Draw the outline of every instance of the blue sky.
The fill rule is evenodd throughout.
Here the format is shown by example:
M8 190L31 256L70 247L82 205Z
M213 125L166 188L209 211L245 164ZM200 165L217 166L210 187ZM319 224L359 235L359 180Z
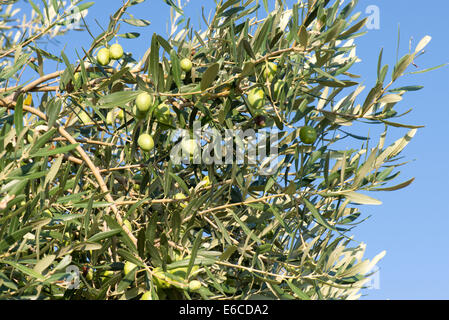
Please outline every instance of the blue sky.
M424 89L406 94L398 109L404 111L413 108L412 112L402 119L403 123L425 125L403 152L403 156L410 162L401 169L401 175L396 182L405 181L412 177L417 178L412 185L399 191L371 194L384 202L382 206L363 206L361 212L372 217L354 229L355 239L367 243L366 257L371 258L384 249L388 253L379 264L379 288L365 291L367 299L449 299L449 245L447 229L449 225L449 204L444 201L449 195L448 185L449 175L446 165L449 154L445 141L448 137L447 122L449 118L449 110L446 99L449 92L449 66L427 73L404 77L397 85L424 85ZM408 52L410 38L413 49L420 39L429 34L433 39L426 48L427 53L415 61L420 70L449 62L449 49L447 31L449 27L449 2L441 0L426 2L415 0L360 0L356 11L361 11L362 17L367 16L366 7L376 5L380 10L380 28L368 30L366 36L356 39L357 54L362 61L351 69L352 73L360 74L366 86L372 86L376 79L376 69L379 50L384 47L383 60L392 69L396 60L396 53L399 25L401 37L399 57ZM134 7L130 11L135 17L151 20L151 26L144 28L122 26L122 30L142 32L142 36L134 40L119 39L126 51L131 51L139 59L149 46L153 32L165 35L169 16L169 7L161 0L152 0ZM103 26L107 25L110 14L121 4L120 0L102 0L91 7L86 20L95 35L101 32L95 21ZM62 48L65 44L67 56L74 58L74 49L87 48L92 40L86 33L72 32L68 36L60 38L61 43L49 45L49 49ZM201 5L205 5L206 16L215 3L211 0L205 1L191 0L185 11L186 15L192 18L192 23L198 26L201 22ZM388 141L392 142L406 133L407 129L397 129L391 131ZM408 71L415 71L413 65Z

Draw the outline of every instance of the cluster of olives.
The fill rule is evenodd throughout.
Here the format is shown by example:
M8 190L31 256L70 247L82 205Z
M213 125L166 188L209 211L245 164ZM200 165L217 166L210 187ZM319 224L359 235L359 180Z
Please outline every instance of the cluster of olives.
M249 104L255 112L255 116L254 120L256 124L260 127L264 127L266 125L265 118L263 115L262 109L265 104L265 93L263 89L259 87L254 87L248 94L247 98ZM314 127L305 125L300 130L300 140L305 144L312 144L316 141L317 137L317 133ZM264 80L270 83L274 80L277 72L278 68L276 64L272 62L268 62L264 65L262 73ZM276 80L273 86L272 97L274 99L278 99L281 93L285 86L285 81L281 80Z
M170 281L166 275L161 268L158 267L153 270L154 275L153 280L157 287L161 289L167 289L172 287ZM187 271L187 267L181 267L169 270L168 271L173 277L178 279L181 283L185 277ZM200 281L196 280L191 280L188 284L188 289L193 292L199 290L202 285ZM124 272L125 276L135 269L137 265L127 260L124 265ZM145 291L139 300L152 300L152 296L150 291ZM199 268L197 265L192 268L192 273L197 272Z
M108 48L102 48L98 51L97 56L97 61L100 65L104 66L109 64L111 59L113 60L117 60L121 58L122 58L124 52L122 46L117 43L112 45Z

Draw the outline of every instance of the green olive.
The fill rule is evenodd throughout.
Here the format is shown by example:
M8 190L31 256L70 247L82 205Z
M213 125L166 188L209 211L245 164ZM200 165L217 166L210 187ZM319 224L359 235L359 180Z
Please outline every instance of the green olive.
M189 290L192 291L196 291L200 289L201 287L202 286L200 281L197 280L193 280L189 282Z
M110 46L112 47L109 48L110 54L110 58L115 60L120 59L123 55L123 49L121 45L117 43Z
M110 60L110 53L109 49L105 48L103 48L99 50L97 54L97 61L100 65L104 66L108 64L109 64Z
M154 141L151 135L144 133L146 134L141 134L138 139L138 144L141 149L145 151L149 151L153 149L154 147Z
M313 127L309 126L303 126L300 130L300 140L305 144L312 144L316 141L317 137L317 133L315 129Z
M265 96L264 91L260 88L255 88L251 90L248 95L248 101L251 107L255 108L256 109L260 109L264 106L265 100Z
M192 68L192 63L190 59L186 58L185 58L180 61L180 63L181 69L186 72L189 72Z
M152 296L150 291L145 291L141 297L140 300L152 300Z
M148 111L151 106L153 102L153 100L152 96L145 92L143 92L138 95L135 102L138 110L144 113Z
M266 81L272 82L276 74L277 70L277 66L276 64L272 62L269 62L265 64L263 70L263 75Z

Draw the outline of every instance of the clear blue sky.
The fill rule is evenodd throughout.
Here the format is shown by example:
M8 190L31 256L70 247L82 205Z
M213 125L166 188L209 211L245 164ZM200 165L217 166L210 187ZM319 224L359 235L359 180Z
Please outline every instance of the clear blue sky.
M449 66L424 74L405 76L400 85L425 85L423 90L407 94L398 109L404 111L413 108L413 112L403 119L405 123L425 125L406 148L403 154L411 162L402 168L400 177L397 182L405 181L412 177L416 178L415 182L407 188L399 191L371 194L384 202L382 206L362 206L363 216L372 215L370 219L357 227L354 232L355 239L367 243L366 257L371 258L384 249L388 253L380 263L380 289L364 291L367 299L449 299L449 243L448 239L449 205L445 200L449 195L448 183L449 175L446 165L449 154L446 143L448 136L447 122L449 118L449 109L446 101L449 91ZM409 40L413 38L412 49L424 35L430 35L433 39L426 49L427 53L415 62L422 69L449 62L449 49L447 33L449 26L449 2L441 0L426 2L415 0L359 0L358 11L362 11L362 17L367 16L365 9L372 4L380 8L380 29L368 30L368 34L356 40L357 55L363 60L350 71L362 76L365 85L372 86L376 79L376 68L379 50L384 47L384 63L388 63L392 71L396 58L398 24L401 32L400 56L408 52ZM128 27L124 24L121 31L141 31L143 36L134 40L120 40L125 49L129 48L138 59L149 46L153 31L165 36L170 8L161 0L152 0L134 7L130 12L137 18L144 18L152 21L148 28ZM101 32L94 20L106 27L109 15L121 4L121 0L98 1L90 10L86 20L95 34ZM88 48L91 38L85 33L72 32L69 37L60 38L60 44L49 46L60 49L65 44L68 57L74 57L74 49ZM201 5L205 5L206 17L214 1L191 0L185 11L195 25L200 25ZM407 129L396 129L389 138L390 143L406 133Z

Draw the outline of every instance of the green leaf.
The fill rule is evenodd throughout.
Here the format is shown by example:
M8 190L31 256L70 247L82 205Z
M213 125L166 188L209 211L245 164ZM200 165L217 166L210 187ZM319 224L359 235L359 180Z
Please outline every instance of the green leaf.
M298 297L302 300L310 300L310 297L304 292L293 284L292 280L288 280L287 283L287 284Z
M445 63L445 64L438 65L438 66L422 70L411 72L408 74L419 74L424 73L438 69L445 66L449 64L449 63Z
M321 215L316 208L310 201L305 198L301 199L309 210L312 215L316 220L317 222L328 229L332 230L336 230L336 228L330 225Z
M195 260L197 256L198 250L202 241L203 231L201 228L201 230L197 232L197 235L194 241L192 248L188 265L186 273L186 278L188 277L195 263Z
M209 66L207 70L203 73L200 85L201 85L201 91L204 91L209 88L214 81L218 74L219 68L219 64L217 63L215 63L210 66Z
M371 189L369 190L376 191L393 191L401 189L406 187L410 185L415 179L416 178L413 178L397 185L392 187L378 188Z
M358 31L365 25L368 18L363 18L365 19L361 20L344 32L339 35L338 38L341 39L345 39L352 34L357 32Z
M299 42L302 47L307 48L308 43L309 39L309 35L304 25L301 25L299 29Z
M128 19L123 19L124 22L131 25L139 27L144 27L150 25L150 21L144 19L130 18Z
M380 103L394 103L398 102L402 100L402 96L401 96L397 94L389 94L384 96L377 101Z
M56 257L55 255L48 255L39 260L39 262L34 265L36 266L32 269L36 272L40 274L41 274L52 264Z
M159 88L158 82L159 80L159 44L157 39L157 35L155 32L152 37L150 52L150 56L149 65L150 70L149 71L151 75L156 88Z
M394 81L401 76L409 65L413 62L414 56L415 55L406 54L406 55L402 57L396 65L395 65L392 77L393 82Z
M0 260L1 263L4 263L10 265L15 268L27 275L39 280L44 281L45 279L43 276L32 269L29 268L16 262L7 260Z
M181 80L181 71L180 62L177 54L175 50L171 49L173 50L170 50L170 57L172 65L172 71L173 79L175 82L178 88L179 89L180 89L182 85Z
M118 229L115 229L98 233L94 235L87 240L89 242L94 242L92 243L98 242L105 239L109 238L120 233L121 233L122 229L120 228L116 228Z
M12 233L8 235L1 241L0 242L0 252L2 252L9 248L11 245L16 244L19 240L23 238L24 235L32 230L34 228L31 226L27 226Z
M16 104L14 108L14 123L17 137L18 136L19 136L23 129L23 94L20 94L16 102Z
M382 202L367 195L352 191L346 191L341 193L344 196L353 203L371 205L380 205L383 203Z
M100 108L108 108L123 107L128 103L136 99L136 97L143 91L119 91L107 95L100 98L98 102Z
M59 156L53 164L47 174L45 178L44 185L45 186L52 182L58 173L61 166L63 160L63 156Z
M140 33L136 32L127 32L129 33L117 34L117 36L124 38L131 39L138 38L140 35Z
M76 148L79 144L78 143L76 144L72 144L65 146L53 149L46 150L42 150L37 152L30 155L30 158L47 156L59 154L64 154Z
M33 8L33 9L39 16L42 22L44 21L44 17L41 11L37 5L31 0L28 0L30 4Z
M88 9L89 8L96 3L94 2L86 2L84 3L83 3L79 5L77 5L79 12L81 12Z
M135 280L135 275L137 271L138 268L134 268L124 276L120 282L117 287L117 291L120 292L124 291L126 289L132 285Z
M256 57L250 43L245 39L242 39L241 42L241 46L242 44L244 49L251 58L256 59Z

